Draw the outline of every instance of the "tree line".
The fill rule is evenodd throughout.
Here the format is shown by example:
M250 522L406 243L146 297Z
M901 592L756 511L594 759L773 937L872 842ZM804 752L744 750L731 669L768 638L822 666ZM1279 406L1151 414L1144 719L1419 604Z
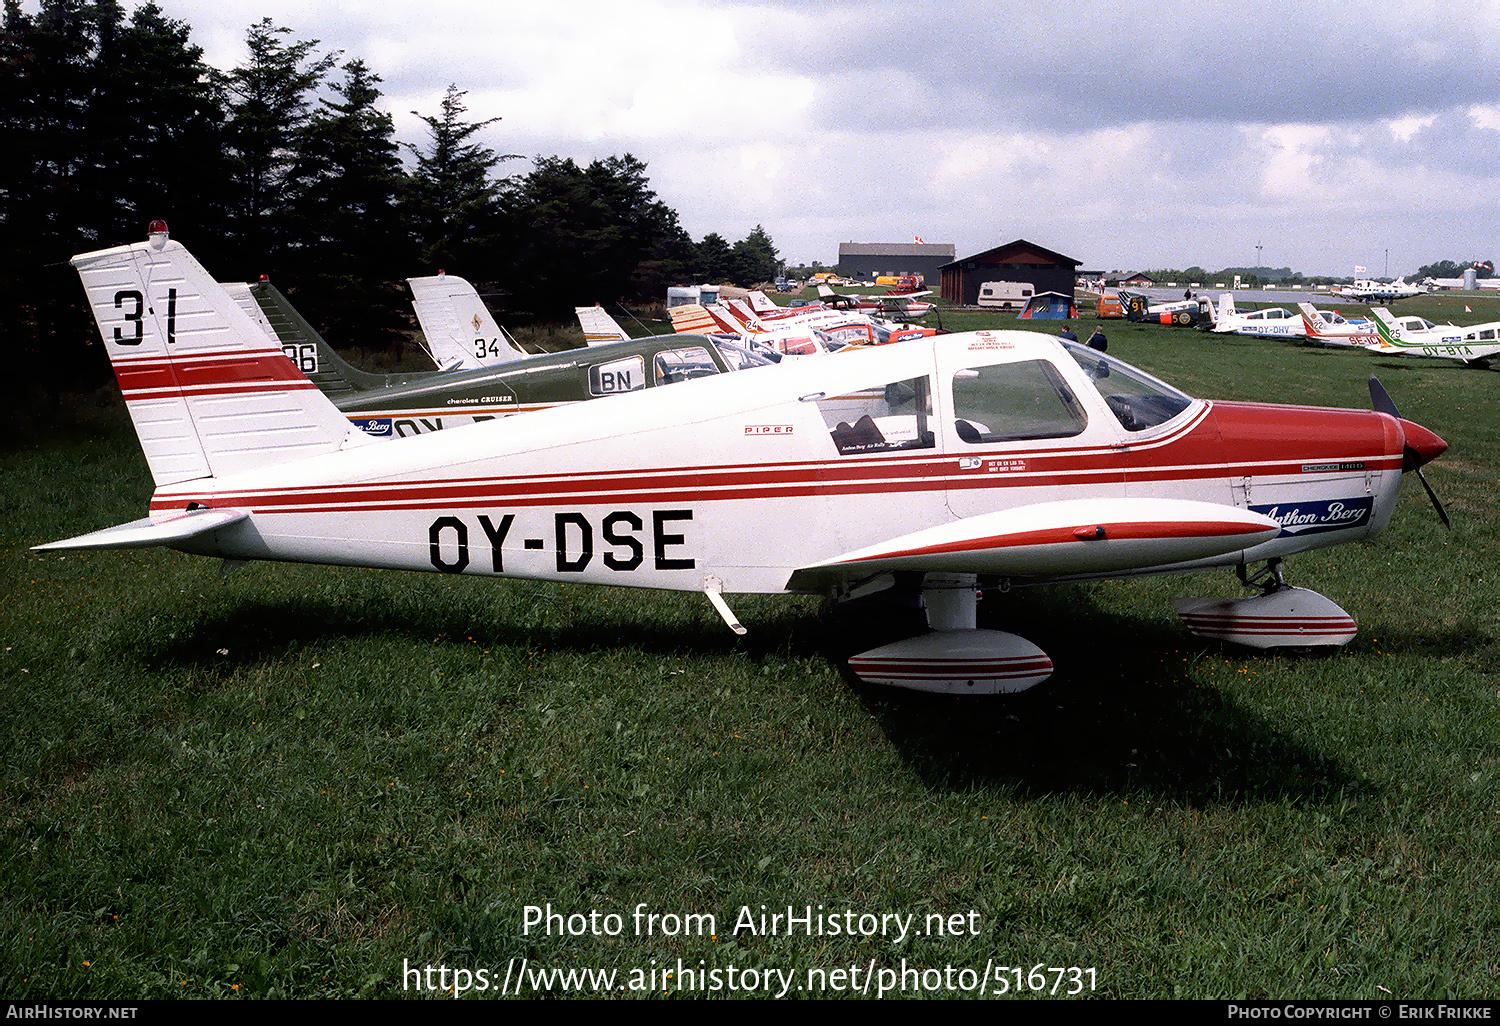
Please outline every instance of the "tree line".
M752 284L776 275L777 251L762 226L735 244L714 233L695 243L651 187L645 164L628 153L582 164L561 156L535 157L528 171L507 174L518 155L497 153L479 142L479 132L498 119L471 120L460 87L450 85L437 112L422 115L424 140L398 140L375 74L364 61L301 39L267 19L247 28L245 63L226 72L206 65L188 26L147 3L127 17L117 0L43 0L36 14L24 13L19 0L4 0L0 65L0 333L20 376L54 391L104 367L82 294L66 260L79 252L144 240L148 221L159 218L215 273L252 278L266 273L335 345L389 345L410 323L403 279L445 269L503 292L507 319L567 319L575 305L661 299L667 285L706 281Z
M1156 281L1203 282L1219 282L1231 280L1238 273L1244 283L1257 287L1264 284L1309 285L1348 284L1355 279L1351 276L1305 276L1288 268L1248 267L1229 267L1216 271L1209 271L1196 265L1185 269L1162 268L1143 272ZM1494 276L1493 263L1489 261L1459 261L1444 260L1422 266L1407 278L1419 282L1427 277L1461 278L1468 267L1475 267L1477 279Z

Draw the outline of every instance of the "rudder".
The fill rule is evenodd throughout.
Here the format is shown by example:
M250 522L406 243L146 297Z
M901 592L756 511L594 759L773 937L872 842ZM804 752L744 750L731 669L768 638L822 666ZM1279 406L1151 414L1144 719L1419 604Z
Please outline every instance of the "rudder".
M164 223L154 222L147 242L74 256L71 262L79 274L157 486L248 470L361 443L365 440L283 353L278 343L256 324L180 244L169 240Z

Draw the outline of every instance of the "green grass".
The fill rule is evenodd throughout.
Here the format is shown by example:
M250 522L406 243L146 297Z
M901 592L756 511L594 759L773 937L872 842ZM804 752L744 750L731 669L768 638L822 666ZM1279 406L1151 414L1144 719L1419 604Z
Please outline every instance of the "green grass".
M952 699L860 687L841 668L846 655L920 628L916 612L878 607L825 609L808 599L736 599L750 634L736 640L700 596L311 567L254 564L224 577L213 562L159 550L35 555L28 546L141 516L152 486L115 392L72 399L67 423L25 436L0 455L4 583L0 598L0 993L10 998L401 997L404 964L490 972L496 985L513 958L535 969L796 969L984 969L986 965L1094 967L1098 995L1113 997L1476 998L1495 994L1500 963L1500 887L1492 868L1500 830L1500 614L1496 613L1500 375L1444 362L1397 359L1106 321L1112 352L1198 395L1367 407L1366 377L1376 372L1406 416L1440 433L1453 448L1426 471L1455 520L1447 533L1413 486L1381 539L1289 559L1288 579L1331 595L1360 620L1361 636L1334 656L1288 659L1193 638L1168 611L1171 596L1235 592L1229 573L1010 592L981 604L983 622L1030 637L1055 657L1056 676L1010 699ZM827 912L974 915L978 933L944 937L759 936L732 930L737 912L822 905ZM525 907L550 904L556 912L620 914L623 936L560 936L522 929ZM717 935L636 936L630 915L639 904L656 913L716 915Z

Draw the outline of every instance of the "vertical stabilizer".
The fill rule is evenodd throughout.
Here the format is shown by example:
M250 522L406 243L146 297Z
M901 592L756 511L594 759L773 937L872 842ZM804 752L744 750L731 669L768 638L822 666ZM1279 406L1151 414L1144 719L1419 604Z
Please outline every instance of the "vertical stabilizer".
M585 337L586 344L590 346L608 344L630 340L630 336L600 305L581 307L575 307L575 313Z
M469 282L455 275L440 275L406 279L412 293L414 310L434 360L440 370L470 369L505 364L528 355L512 344Z
M1400 342L1394 335L1392 329L1392 322L1388 317L1388 312L1381 308L1372 308L1378 315L1375 320L1376 332L1380 341L1379 350L1387 352L1395 351L1399 352L1408 347L1405 343Z
M1236 316L1236 310L1232 292L1226 292L1221 295L1219 306L1215 319L1215 330L1231 331L1232 327L1228 326L1230 321Z
M155 222L148 242L75 256L70 263L77 269L157 486L232 473L330 451L367 441L285 356L278 342L254 321L179 243L168 240L165 225Z
M1319 328L1319 318L1316 310L1311 303L1299 302L1297 306L1301 314L1306 337L1311 340L1322 339L1323 336Z
M390 376L363 371L344 360L323 337L267 278L263 276L259 282L246 287L249 299L289 359L327 395L336 401L348 394L385 387L392 383ZM234 287L226 285L233 297L245 307Z
M736 298L727 301L724 305L735 318L740 321L744 328L753 331L764 331L769 330L767 326L745 300Z

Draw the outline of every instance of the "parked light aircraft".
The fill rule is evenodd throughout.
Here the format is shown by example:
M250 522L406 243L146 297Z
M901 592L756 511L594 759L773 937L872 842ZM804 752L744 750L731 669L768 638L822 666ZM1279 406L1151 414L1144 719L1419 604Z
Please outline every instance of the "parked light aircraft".
M1304 333L1302 319L1281 307L1272 307L1241 313L1236 310L1232 293L1223 293L1217 311L1209 322L1208 327L1212 332L1285 338L1300 338Z
M709 335L718 338L735 338L751 349L768 351L775 354L777 358L810 356L833 351L836 347L823 338L813 326L805 321L788 319L764 324L755 319L748 323L734 317L727 306L716 303L708 306L689 304L669 308L669 315L675 331L682 334ZM827 314L841 321L849 316L841 312L823 311L819 308L818 312Z
M1124 318L1132 322L1187 326L1211 322L1212 308L1206 300L1200 298L1154 303L1147 294L1123 290L1117 291Z
M1381 308L1374 308L1377 315L1376 330L1382 343L1380 351L1391 354L1454 359L1473 367L1487 367L1500 352L1500 321L1462 327L1451 325L1435 325L1424 318L1412 316L1392 317Z
M934 304L920 301L920 297L930 294L930 290L880 295L838 294L826 285L820 285L817 291L821 302L830 309L854 310L863 313L894 317L919 318L926 316L934 309Z
M937 330L899 321L893 321L857 311L824 308L766 321L744 301L731 298L724 304L730 317L754 338L762 333L794 328L810 329L832 349L845 346L876 345L934 334Z
M1427 285L1408 283L1404 278L1393 282L1385 282L1367 279L1358 279L1351 285L1332 286L1329 290L1330 294L1362 303L1388 303L1424 294L1428 291Z
M919 591L932 632L852 657L850 667L867 681L966 695L1021 690L1046 678L1054 667L1048 655L1015 634L976 628L976 588L1230 567L1263 593L1236 600L1181 600L1178 609L1196 633L1265 647L1344 644L1356 633L1353 619L1327 598L1282 582L1283 556L1376 536L1391 519L1401 478L1446 450L1436 435L1402 417L1372 378L1373 412L1197 400L1108 355L1051 336L1006 330L953 334L695 381L378 444L352 425L157 222L148 241L74 257L156 484L147 518L36 548L43 550L161 546L237 561L258 559L517 577L702 592L733 630L743 633L725 594L806 592L844 598L891 588ZM765 524L798 525L767 543Z
M1317 310L1311 303L1299 302L1297 306L1302 317L1304 338L1308 344L1380 349L1382 345L1372 321L1363 319L1349 320L1336 312L1327 310Z
M849 346L876 345L936 334L935 329L883 321L856 312L818 307L796 315L764 322L741 300L731 298L728 302L706 305L691 304L670 308L669 313L675 330L684 333L721 335L737 338L752 348L764 349L783 357L805 357L837 351Z
M373 437L388 439L429 432L608 395L674 383L695 377L758 366L769 362L728 341L668 335L526 357L490 367L383 375L361 371L340 357L269 281L263 280L252 286L237 283L222 286L235 302L350 421Z

